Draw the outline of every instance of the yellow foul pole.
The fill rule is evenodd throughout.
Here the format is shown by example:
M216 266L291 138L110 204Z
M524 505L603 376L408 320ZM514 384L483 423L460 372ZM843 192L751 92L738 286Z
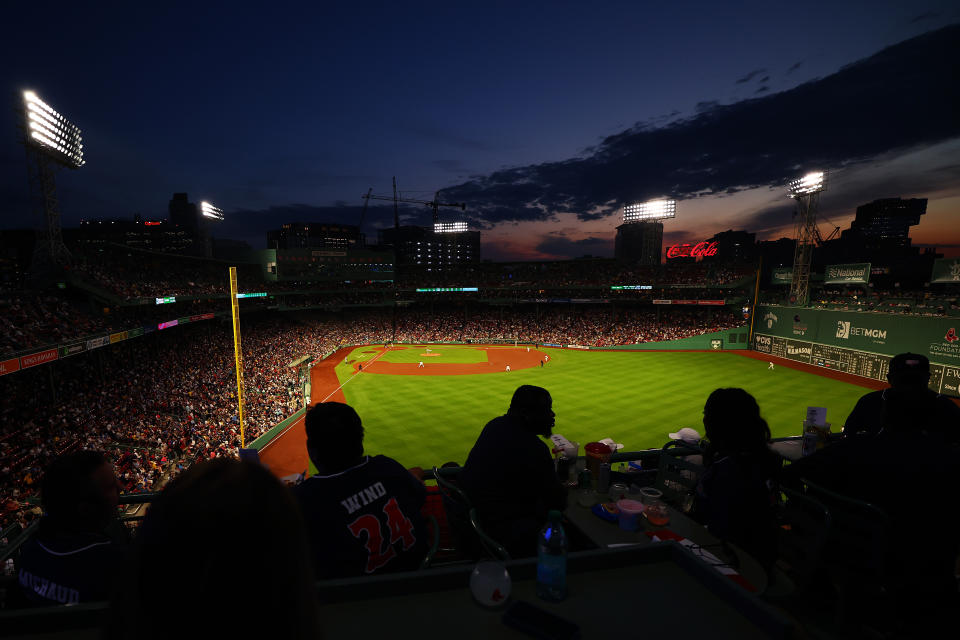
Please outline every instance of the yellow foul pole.
M755 294L750 316L750 327L748 335L748 348L753 349L753 342L754 320L758 302L759 286L762 268L762 255L758 262L756 277Z
M243 386L243 365L239 319L239 312L237 294L237 282L236 267L230 267L229 272L233 335L237 386L238 417L240 428L241 448L245 447Z

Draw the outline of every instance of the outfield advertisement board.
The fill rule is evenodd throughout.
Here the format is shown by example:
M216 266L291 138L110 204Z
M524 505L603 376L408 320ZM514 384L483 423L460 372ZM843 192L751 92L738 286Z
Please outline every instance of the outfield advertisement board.
M931 279L931 283L941 283L945 282L960 283L960 258L943 258L935 261L933 267Z
M772 270L771 277L771 284L777 285L782 284L786 284L788 285L792 283L793 270L792 267L780 267Z
M0 361L0 375L2 375L19 371L20 365L19 358L13 358L4 361Z
M793 307L759 306L756 311L755 332L796 340L808 341L841 348L858 350L891 356L907 351L924 354L933 362L960 366L960 318L908 316L880 313L817 310Z
M892 355L869 352L761 334L754 334L754 347L756 351L820 367L876 380L885 381ZM931 362L931 374L929 387L936 392L953 397L960 397L960 367Z
M60 357L62 358L82 353L86 351L86 343L83 342L60 346Z
M20 362L21 368L24 369L35 366L58 359L58 348L53 348L20 357Z
M816 310L801 308L761 306L757 310L753 348L760 352L879 380L885 380L889 358L899 353L910 352L924 354L931 362L931 387L939 392L956 396L960 367L960 317L940 317L901 316L892 314Z
M856 263L852 264L845 264L827 265L825 270L824 279L824 284L846 284L859 283L864 284L868 282L871 272L871 263Z

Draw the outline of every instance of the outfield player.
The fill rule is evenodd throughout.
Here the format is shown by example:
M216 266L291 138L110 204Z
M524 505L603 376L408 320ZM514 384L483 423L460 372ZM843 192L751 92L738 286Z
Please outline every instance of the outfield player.
M774 364L771 360L768 364L768 370L774 370Z
M395 460L381 455L372 457L363 455L363 429L360 418L349 405L333 402L316 404L307 414L305 420L308 453L318 472L293 489L303 512L313 552L314 568L318 578L332 578L417 569L427 550L429 534L420 512L426 500L425 486Z
M506 372L510 372L511 370L511 368L509 364L507 365L505 370Z

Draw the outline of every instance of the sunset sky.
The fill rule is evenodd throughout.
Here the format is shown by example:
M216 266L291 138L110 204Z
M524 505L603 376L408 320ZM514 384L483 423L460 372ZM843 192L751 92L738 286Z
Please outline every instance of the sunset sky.
M955 1L748 3L682 2L653 7L637 2L368 3L338 6L272 3L258 7L228 3L166 3L160 7L123 3L18 5L8 11L0 78L12 106L0 112L0 229L32 225L23 151L18 142L16 95L30 88L83 129L87 166L57 174L64 227L88 218L164 217L174 191L216 203L228 217L214 235L245 240L255 248L265 247L265 231L290 221L358 223L366 189L388 196L394 175L405 197L467 202L467 211L440 210L446 219L465 219L483 232L483 257L496 260L610 256L623 203L670 195L679 201L677 219L665 222L665 241L697 241L724 229L746 229L765 239L790 235L792 203L784 194L785 181L819 167L830 171L829 189L821 196L822 233L849 226L856 206L883 197L927 197L929 210L913 233L914 244L934 246L951 257L960 253L960 6ZM392 206L370 206L364 227L369 239L392 221ZM427 224L431 215L427 207L404 207L403 222Z

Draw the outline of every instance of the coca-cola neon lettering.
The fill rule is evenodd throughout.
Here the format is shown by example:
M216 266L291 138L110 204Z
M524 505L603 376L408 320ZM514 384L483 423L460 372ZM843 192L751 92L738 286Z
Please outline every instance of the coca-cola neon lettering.
M693 245L687 243L669 246L666 251L666 256L668 259L680 257L690 257L699 258L716 255L718 248L716 242L711 242L703 241Z

